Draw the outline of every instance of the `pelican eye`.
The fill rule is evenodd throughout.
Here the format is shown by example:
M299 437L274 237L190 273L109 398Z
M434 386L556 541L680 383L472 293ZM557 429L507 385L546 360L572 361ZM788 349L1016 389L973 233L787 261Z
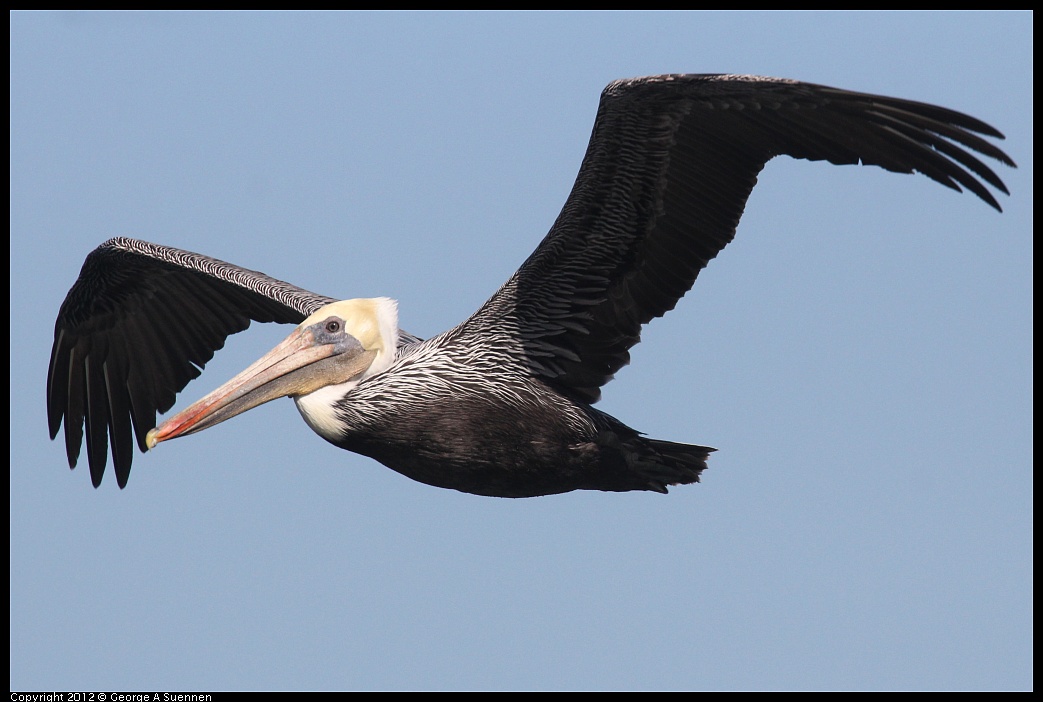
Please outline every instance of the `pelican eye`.
M325 328L326 332L333 334L334 333L338 333L341 329L341 321L333 319L326 322Z

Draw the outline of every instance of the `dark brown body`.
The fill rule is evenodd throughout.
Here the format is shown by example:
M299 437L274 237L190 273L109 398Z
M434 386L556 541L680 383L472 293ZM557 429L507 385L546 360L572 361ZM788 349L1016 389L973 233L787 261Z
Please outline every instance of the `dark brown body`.
M697 483L711 448L648 439L608 415L589 407L584 409L590 423L580 429L568 423L548 404L526 409L487 397L444 400L412 408L409 416L377 425L368 422L364 431L349 431L334 445L372 458L407 477L427 484L479 495L502 497L529 497L561 493L581 489L611 491L651 490L665 493L667 485Z

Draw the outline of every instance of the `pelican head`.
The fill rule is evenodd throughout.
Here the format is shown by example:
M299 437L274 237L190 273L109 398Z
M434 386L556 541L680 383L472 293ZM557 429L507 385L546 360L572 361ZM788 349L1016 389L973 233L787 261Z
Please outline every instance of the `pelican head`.
M262 404L284 396L293 396L308 423L321 435L329 419L327 396L331 392L340 398L363 379L386 369L394 359L398 336L396 302L387 298L345 300L326 305L308 317L279 345L234 378L148 433L146 443L150 449L160 442L206 429ZM314 395L318 401L308 401Z

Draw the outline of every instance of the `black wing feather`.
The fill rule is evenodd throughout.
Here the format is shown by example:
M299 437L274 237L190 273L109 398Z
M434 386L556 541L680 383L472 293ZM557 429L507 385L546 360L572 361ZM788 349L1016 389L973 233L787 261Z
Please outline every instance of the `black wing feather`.
M954 190L968 189L998 211L1001 207L979 178L1006 194L1002 180L964 147L1013 167L1012 159L977 134L1002 139L1000 132L975 118L938 106L780 79L727 75L669 75L613 82L603 91L591 139L572 192L546 238L518 271L460 330L461 335L483 336L504 329L519 343L529 371L577 401L596 402L602 385L629 360L629 349L639 341L642 325L672 309L693 284L698 274L731 240L757 176L769 159L781 155L833 163L874 165L902 173L919 172Z
M101 484L110 445L118 483L122 488L130 475L134 439L144 452L146 434L156 424L156 413L170 410L177 395L223 345L229 335L246 329L252 321L297 324L312 312L334 300L291 285L265 275L198 254L131 239L119 238L107 241L90 254L58 314L47 384L49 430L53 439L64 422L66 447L70 468L76 465L84 437L93 485Z

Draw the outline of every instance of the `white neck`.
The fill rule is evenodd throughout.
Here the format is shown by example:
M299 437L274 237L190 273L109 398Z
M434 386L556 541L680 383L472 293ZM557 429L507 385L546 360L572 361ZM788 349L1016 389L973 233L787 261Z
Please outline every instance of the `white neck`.
M331 315L339 316L344 320L346 330L359 341L366 350L376 351L376 355L370 366L362 373L347 382L325 386L309 394L295 397L295 402L303 418L316 433L330 440L339 439L341 423L335 412L335 403L343 399L363 380L386 370L393 362L397 354L398 328L397 302L389 298L376 298L347 300L327 305L306 319L302 325L307 325Z

